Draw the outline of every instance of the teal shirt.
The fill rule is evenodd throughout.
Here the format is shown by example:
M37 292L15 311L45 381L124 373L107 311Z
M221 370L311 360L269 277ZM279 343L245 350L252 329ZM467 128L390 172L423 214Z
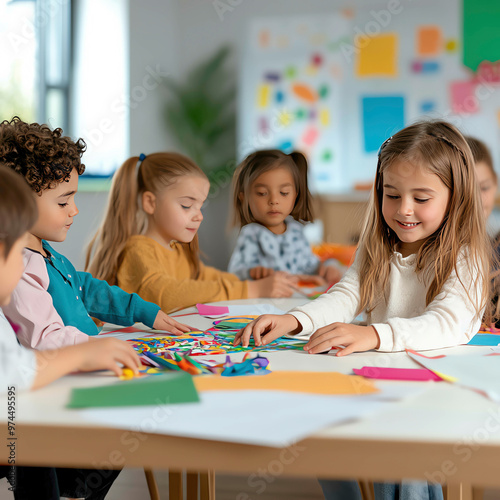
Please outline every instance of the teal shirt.
M160 309L158 305L145 301L136 294L129 294L116 286L111 286L105 281L93 278L90 273L78 272L67 258L55 251L46 241L42 241L43 247L48 256L45 260L49 277L49 284L48 291L52 297L54 306L66 326L70 325L89 335L96 335L100 332L90 316L103 321L125 326L129 326L137 322L141 322L152 328L156 317Z

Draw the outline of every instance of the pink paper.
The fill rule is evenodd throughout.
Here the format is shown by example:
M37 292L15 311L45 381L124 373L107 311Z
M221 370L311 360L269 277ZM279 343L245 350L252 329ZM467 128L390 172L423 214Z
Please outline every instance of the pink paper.
M477 83L473 81L459 81L451 83L450 89L452 108L453 112L457 114L473 114L479 112L479 105L478 100L475 94Z
M229 308L226 306L215 306L197 303L196 306L197 309L199 314L203 316L221 315L225 315L229 314Z
M426 369L389 368L369 367L365 366L360 369L353 369L354 373L368 378L390 380L422 381L441 381L442 379L430 370Z

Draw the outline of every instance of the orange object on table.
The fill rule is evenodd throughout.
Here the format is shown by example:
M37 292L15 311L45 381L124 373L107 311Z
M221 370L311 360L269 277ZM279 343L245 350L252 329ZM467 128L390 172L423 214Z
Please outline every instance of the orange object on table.
M331 258L336 259L342 264L346 266L350 266L354 260L354 257L357 246L355 245L346 245L331 243L324 243L312 247L313 252L319 257L322 262L326 260Z

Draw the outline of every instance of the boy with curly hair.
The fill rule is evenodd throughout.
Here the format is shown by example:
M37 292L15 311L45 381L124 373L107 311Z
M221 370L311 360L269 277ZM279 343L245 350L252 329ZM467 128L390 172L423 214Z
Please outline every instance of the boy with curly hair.
M91 316L103 321L126 326L140 321L153 328L178 333L189 331L189 327L179 323L162 312L157 305L143 300L136 294L129 294L115 286L111 287L104 281L93 278L89 273L77 272L68 259L54 250L47 241L63 242L74 218L78 213L74 198L78 188L78 178L84 171L85 167L81 162L81 157L87 146L81 138L76 141L62 135L62 129L51 130L47 125L28 124L16 117L11 120L0 123L0 161L22 175L34 192L39 215L38 219L30 231L24 254L25 270L19 283L13 293L11 302L4 310L8 320L19 324L18 338L23 345L33 348L44 349L81 343L98 334L98 329Z

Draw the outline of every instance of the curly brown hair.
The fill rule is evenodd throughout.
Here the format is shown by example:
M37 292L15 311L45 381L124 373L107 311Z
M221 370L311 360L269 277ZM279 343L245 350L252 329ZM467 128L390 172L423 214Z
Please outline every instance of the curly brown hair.
M16 116L10 121L6 120L0 123L0 162L24 176L28 184L35 192L39 193L68 179L73 169L76 169L80 176L85 170L85 165L81 163L81 157L86 149L86 143L80 138L75 142L70 137L64 136L61 128L51 129L46 125L34 123L28 124Z

